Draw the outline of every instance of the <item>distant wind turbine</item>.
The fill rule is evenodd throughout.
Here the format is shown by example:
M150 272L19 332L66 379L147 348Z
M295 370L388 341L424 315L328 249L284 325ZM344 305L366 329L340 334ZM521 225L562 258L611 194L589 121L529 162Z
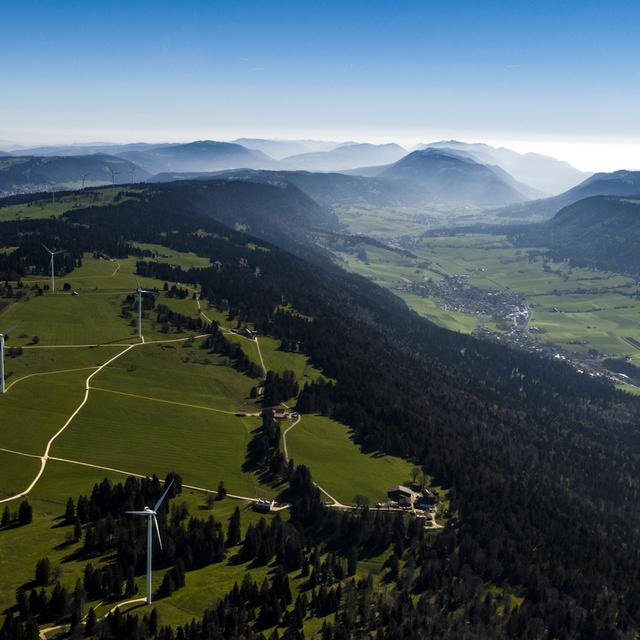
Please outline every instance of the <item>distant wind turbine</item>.
M119 175L120 172L116 171L110 166L108 166L108 170L110 171L112 179L112 184L116 185L115 184L115 179L117 175Z
M4 351L5 341L7 337L8 339L10 333L12 332L16 325L14 325L2 333L0 333L0 393L3 394L6 392L5 381L4 355Z
M51 281L51 285L52 293L55 293L55 282L54 261L54 256L65 252L64 250L54 251L50 250L46 245L42 244L43 248L50 254L50 261Z
M84 190L85 186L85 182L86 178L91 174L88 173L83 173L85 174L81 174L82 184L82 190Z
M166 497L174 482L172 479L165 491L151 510L147 505L142 511L127 511L126 513L132 515L147 517L147 558L146 589L147 592L146 599L147 604L151 604L152 588L151 584L152 564L152 553L153 539L152 530L155 525L157 535L160 548L162 550L162 543L156 515L159 508Z
M131 182L134 183L135 181L135 174L137 170L137 167L133 166L130 170L131 178Z
M144 294L149 294L153 295L154 292L147 290L142 289L139 280L136 280L137 284L137 288L136 290L138 298L138 335L142 340L142 296Z

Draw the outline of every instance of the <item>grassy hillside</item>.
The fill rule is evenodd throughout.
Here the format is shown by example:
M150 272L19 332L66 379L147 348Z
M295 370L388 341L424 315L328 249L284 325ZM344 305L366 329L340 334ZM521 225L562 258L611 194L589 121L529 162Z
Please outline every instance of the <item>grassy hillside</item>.
M388 489L395 485L409 483L413 466L408 462L398 458L375 453L364 455L360 453L347 427L321 416L309 416L305 415L299 424L292 428L287 435L288 454L299 463L307 464L313 469L314 476L322 487L337 500L346 504L352 504L355 496L359 494L369 499L371 505L385 500Z
M48 442L82 403L87 383L90 389L87 403L51 445L45 471L28 497L34 509L34 522L26 527L0 529L0 556L3 560L0 582L0 610L13 605L15 589L30 583L37 559L47 556L58 569L62 583L72 588L87 563L74 555L80 544L71 539L71 528L59 522L67 497L89 492L104 476L120 482L127 474L181 473L184 483L214 491L222 480L230 493L251 498L276 495L278 489L262 483L254 473L243 471L247 446L260 422L257 417L235 417L235 411L259 412L261 406L248 394L257 381L234 370L226 359L202 349L202 340L191 340L188 333L162 334L156 330L150 312L143 323L147 344L138 343L133 326L120 317L120 306L136 278L134 257L111 262L85 255L82 266L63 278L81 291L80 297L64 293L27 296L0 311L1 326L18 320L20 329L6 344L23 349L21 354L7 359L8 393L0 398L1 415L11 427L0 434L0 500L25 490L41 468L40 458ZM341 500L350 504L354 493L363 493L373 500L385 496L386 485L408 479L411 466L398 459L361 454L343 426L325 418L309 416L297 427L291 455L308 464ZM189 573L187 588L156 604L165 623L181 624L200 614L214 595L222 596L249 570L258 581L268 574L269 567L250 568L249 563L237 563L231 554L226 562ZM301 381L316 379L320 374L302 354L279 351L279 341L265 335L258 342L266 366L276 371L293 370ZM188 268L204 265L202 258L159 245L143 244L138 247L154 252L158 260ZM246 501L229 499L216 504L212 513L225 524L237 504L242 507L242 528L259 520ZM160 292L158 302L195 317L200 313L192 297L180 301ZM182 497L196 515L206 515L205 493L186 489ZM242 346L249 356L259 362L257 343L229 332L228 337ZM354 480L353 472L334 476L333 471L341 459L362 477ZM370 560L361 571L380 571L382 560ZM163 282L142 277L144 286L162 289ZM317 451L318 428L331 435ZM101 616L113 604L90 602ZM202 312L224 322L224 314L209 308ZM120 353L118 358L87 381L87 377ZM159 588L164 572L154 573L154 587ZM305 581L300 577L292 583L295 589L302 589ZM29 287L40 280L34 277L24 279ZM144 576L137 577L139 588L144 589Z

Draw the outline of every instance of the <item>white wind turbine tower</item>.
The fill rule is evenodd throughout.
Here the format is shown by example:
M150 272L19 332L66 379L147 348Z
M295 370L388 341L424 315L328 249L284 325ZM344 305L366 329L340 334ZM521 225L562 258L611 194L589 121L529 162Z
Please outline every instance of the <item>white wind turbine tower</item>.
M141 511L127 511L126 513L132 515L147 517L147 558L146 589L147 592L146 599L147 604L151 604L152 587L151 585L152 563L152 554L153 538L152 531L154 524L157 534L160 548L162 551L162 544L156 514L158 510L168 493L173 483L172 479L165 491L155 505L153 509L146 507Z
M82 186L82 191L83 189L84 191L86 178L91 174L88 173L83 173L85 174L81 174Z
M138 298L138 336L143 340L142 329L142 298L143 294L148 294L153 295L154 292L147 290L142 289L139 280L136 280L137 284L137 288L136 290Z
M108 166L108 169L111 174L112 180L112 184L115 185L115 179L117 175L119 175L120 172L116 171L110 166Z
M43 248L50 254L50 261L51 281L51 285L52 293L55 293L55 282L54 261L54 256L65 252L64 250L54 251L50 250L46 245L42 244Z
M5 341L8 336L12 332L16 325L13 326L2 333L0 333L0 393L3 394L6 392L5 381L4 354Z

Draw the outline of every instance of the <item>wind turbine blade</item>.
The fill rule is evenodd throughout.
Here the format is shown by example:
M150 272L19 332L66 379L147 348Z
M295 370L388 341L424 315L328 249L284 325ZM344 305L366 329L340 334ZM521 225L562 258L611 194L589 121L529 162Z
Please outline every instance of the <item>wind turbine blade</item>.
M136 278L137 287L138 291L139 291L143 290L141 289L141 285L138 278Z
M47 246L42 243L42 245L45 249L47 252L52 253L52 252Z
M159 529L159 527L157 519L155 515L153 515L153 520L154 522L160 548L160 550L163 550L163 547Z
M172 486L174 481L173 478L160 498L156 503L153 509L153 511L157 511L160 505L161 505Z
M145 511L127 511L124 513L134 515L140 515L149 516L149 513L151 512Z

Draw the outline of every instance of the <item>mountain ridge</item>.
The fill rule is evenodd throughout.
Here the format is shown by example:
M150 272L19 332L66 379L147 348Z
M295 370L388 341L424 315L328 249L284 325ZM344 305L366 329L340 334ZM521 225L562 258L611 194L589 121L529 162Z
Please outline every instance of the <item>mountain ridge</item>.
M0 160L0 194L6 194L72 188L80 187L82 183L82 175L86 174L85 184L89 185L130 183L151 176L148 172L126 159L106 154L91 154L84 156L3 156Z
M402 182L413 188L424 201L464 204L471 203L477 206L486 206L499 203L518 202L526 199L526 195L516 188L514 179L509 176L509 180L504 179L502 170L498 171L459 154L435 149L427 149L412 152L391 165L366 168L365 175Z
M620 273L627 273L640 276L640 189L635 197L628 196L596 195L582 199L563 208L551 219L542 223L522 228L514 235L518 244L528 243L528 246L547 246L558 256L569 259L577 265L599 268Z
M578 185L559 195L549 198L541 199L509 206L497 212L498 216L525 217L536 215L551 218L563 208L590 196L602 195L621 196L632 196L640 193L640 171L633 171L621 169L613 172L604 172L594 174Z
M467 143L456 140L447 140L418 145L417 149L432 148L445 148L465 152L482 164L497 165L513 176L516 180L537 189L543 195L551 196L561 193L578 184L591 174L575 168L568 163L546 155L531 152L519 153L505 147L496 147L483 143Z

